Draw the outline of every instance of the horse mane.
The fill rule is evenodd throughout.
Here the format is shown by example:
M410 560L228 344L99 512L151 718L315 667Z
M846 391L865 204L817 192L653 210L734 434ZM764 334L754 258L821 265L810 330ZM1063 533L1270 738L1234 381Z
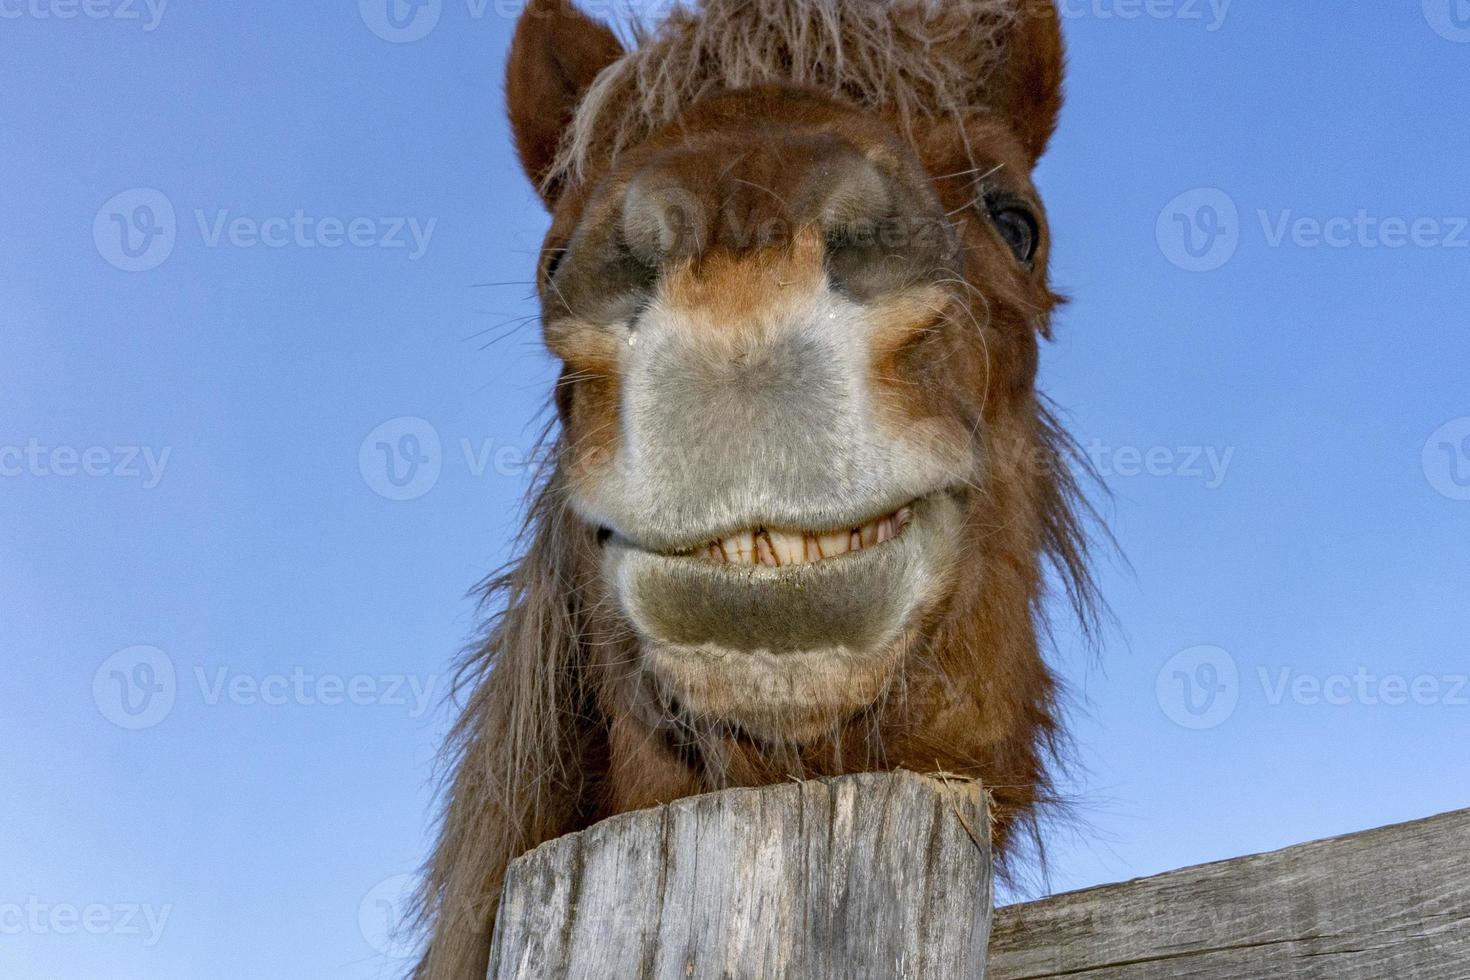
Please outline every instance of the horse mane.
M661 22L652 26L635 21L631 28L634 46L601 72L583 96L542 185L548 187L582 178L592 162L608 162L668 123L695 102L716 91L776 83L805 86L862 106L894 113L907 133L916 119L958 116L990 105L987 82L1003 59L1008 30L1021 15L1020 0L703 0L692 7L677 3Z

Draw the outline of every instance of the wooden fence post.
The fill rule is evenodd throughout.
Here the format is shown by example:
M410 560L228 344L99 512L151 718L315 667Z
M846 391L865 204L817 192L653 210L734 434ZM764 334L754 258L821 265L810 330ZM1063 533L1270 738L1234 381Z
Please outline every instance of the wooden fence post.
M990 932L992 881L986 803L978 783L892 772L715 793L607 820L587 830L547 843L517 860L509 871L491 953L489 980L762 980L983 980Z

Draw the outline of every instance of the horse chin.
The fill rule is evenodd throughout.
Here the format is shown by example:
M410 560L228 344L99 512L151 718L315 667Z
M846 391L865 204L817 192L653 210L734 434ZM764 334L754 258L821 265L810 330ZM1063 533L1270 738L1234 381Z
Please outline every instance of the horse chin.
M639 548L618 536L607 542L603 571L623 613L639 637L643 667L668 702L693 720L737 729L758 740L791 743L812 742L880 699L894 680L920 623L944 594L964 517L959 495L945 493L914 502L907 524L894 539L824 560L781 567L722 563L700 556L663 554Z

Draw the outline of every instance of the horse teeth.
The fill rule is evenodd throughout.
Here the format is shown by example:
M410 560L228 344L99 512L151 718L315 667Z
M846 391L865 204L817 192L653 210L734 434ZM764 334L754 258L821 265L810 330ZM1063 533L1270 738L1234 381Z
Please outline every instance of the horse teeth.
M832 558L845 554L848 550L848 534L843 532L821 534L817 536L817 541L820 548L820 556L824 558Z
M884 543L892 539L895 535L893 518L889 517L885 517L877 523L876 543Z
M753 565L755 552L752 534L747 533L730 537L723 540L720 546L726 561L734 564Z
M757 529L710 542L701 552L711 561L749 567L780 567L809 564L869 548L896 539L913 520L912 507L905 507L857 528L828 532Z
M793 565L805 563L804 544L805 537L801 532L767 531L767 538L771 543L777 559L781 565Z

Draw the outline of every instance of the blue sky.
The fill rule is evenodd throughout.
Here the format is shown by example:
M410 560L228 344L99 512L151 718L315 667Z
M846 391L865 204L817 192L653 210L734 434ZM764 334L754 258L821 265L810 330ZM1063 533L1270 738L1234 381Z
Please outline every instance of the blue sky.
M6 172L0 202L0 772L0 975L27 980L392 976L403 964L380 924L427 847L431 764L446 718L436 707L447 663L475 625L467 588L506 557L553 367L537 344L528 281L546 219L513 162L499 103L512 0L440 0L394 23L373 0L327 4L0 0L0 128ZM1109 479L1111 524L1132 567L1104 559L1099 572L1119 622L1096 657L1064 631L1056 663L1077 695L1079 824L1053 838L1052 887L1075 888L1470 806L1470 602L1470 232L1463 95L1470 78L1470 7L1461 0L1368 4L1069 0L1070 104L1039 180L1052 212L1056 281L1073 299L1044 358L1043 380Z

